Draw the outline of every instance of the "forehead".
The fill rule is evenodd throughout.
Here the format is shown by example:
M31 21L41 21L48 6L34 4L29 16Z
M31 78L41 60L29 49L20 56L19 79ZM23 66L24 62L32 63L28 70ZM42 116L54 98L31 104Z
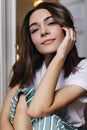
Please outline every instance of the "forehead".
M35 11L34 11L31 16L30 19L29 24L33 24L31 23L43 21L46 17L51 16L50 12L48 10L44 9L39 9Z

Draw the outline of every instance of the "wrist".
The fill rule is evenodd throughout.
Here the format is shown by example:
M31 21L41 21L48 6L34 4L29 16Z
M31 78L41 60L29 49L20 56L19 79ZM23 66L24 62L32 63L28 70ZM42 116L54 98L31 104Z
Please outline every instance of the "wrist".
M67 56L67 54L62 51L61 52L57 52L56 55L56 57L60 60L66 61L65 60Z

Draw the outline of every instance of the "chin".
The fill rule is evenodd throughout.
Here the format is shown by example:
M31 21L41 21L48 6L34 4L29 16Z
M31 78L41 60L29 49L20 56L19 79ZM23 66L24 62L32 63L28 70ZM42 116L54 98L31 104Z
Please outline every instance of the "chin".
M46 52L41 52L41 54L46 55L51 54L55 54L57 52L55 51L50 51Z
M44 55L49 54L56 53L57 52L57 48L59 47L50 47L50 48L38 49L39 52Z

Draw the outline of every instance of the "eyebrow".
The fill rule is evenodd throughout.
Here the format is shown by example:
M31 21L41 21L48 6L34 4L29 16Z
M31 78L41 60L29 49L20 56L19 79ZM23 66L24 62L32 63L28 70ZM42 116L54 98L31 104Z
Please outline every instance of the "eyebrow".
M52 15L47 17L43 20L46 21L51 18L53 18L53 16ZM38 23L36 22L32 23L30 26L29 24L29 28L30 28Z

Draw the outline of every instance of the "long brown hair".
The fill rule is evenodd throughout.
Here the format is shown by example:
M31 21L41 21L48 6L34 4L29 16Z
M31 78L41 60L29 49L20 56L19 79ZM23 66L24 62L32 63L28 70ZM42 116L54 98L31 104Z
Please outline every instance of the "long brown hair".
M73 18L69 10L64 7L64 6L59 3L51 2L43 2L41 3L30 11L29 11L25 17L22 28L21 42L20 51L20 57L18 61L17 60L13 67L13 75L12 77L9 85L11 88L18 84L20 84L20 87L24 87L24 86L28 87L32 83L37 70L42 66L44 60L44 56L38 52L33 43L31 37L29 27L29 21L31 16L33 12L39 9L43 9L41 8L48 10L56 20L59 25L61 26L65 26L73 28L75 28L74 25ZM64 68L63 66L64 72L64 77L68 77L70 73L75 71L76 69L77 64L80 62L81 58L79 58L75 44L72 49L69 53L64 64Z

